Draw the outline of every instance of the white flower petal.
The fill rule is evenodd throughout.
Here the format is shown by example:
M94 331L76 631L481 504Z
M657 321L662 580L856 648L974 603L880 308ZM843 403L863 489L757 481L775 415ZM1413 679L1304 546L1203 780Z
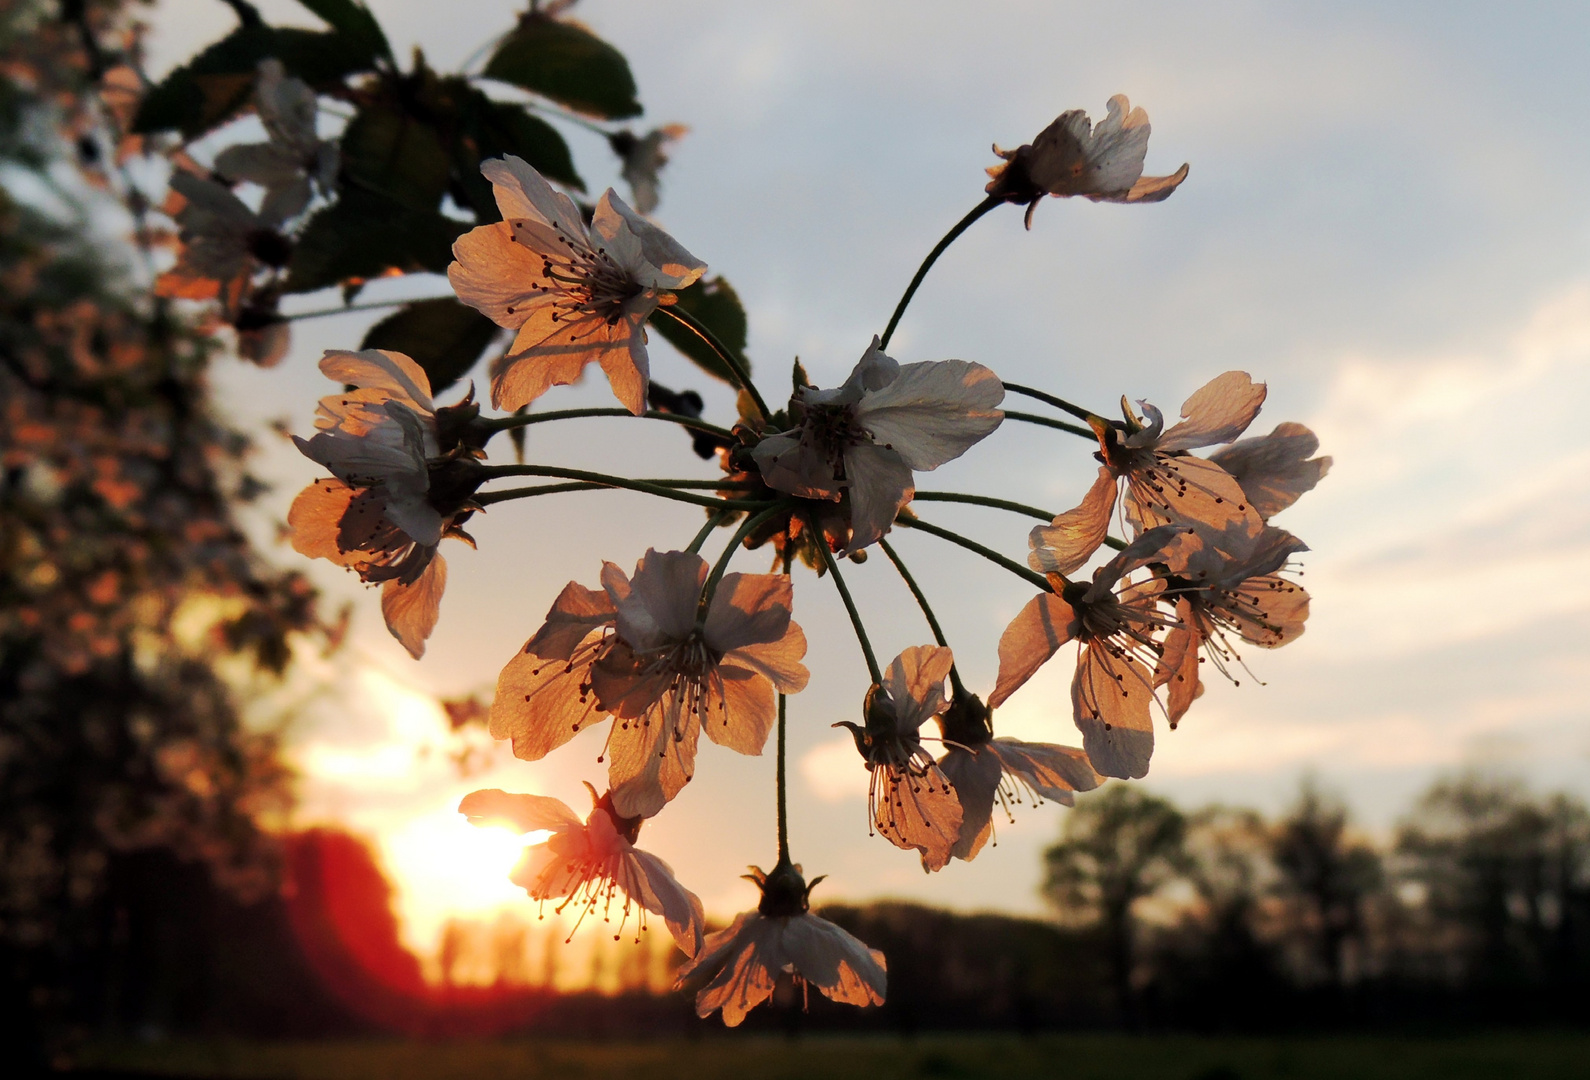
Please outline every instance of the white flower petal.
M909 501L915 490L912 470L896 452L871 443L848 447L843 454L850 501L852 535L845 553L849 554L876 542L890 529L900 509Z
M1057 595L1045 592L1033 597L1010 623L1001 636L998 651L1000 663L996 685L988 700L989 708L997 707L1019 688L1064 644L1075 636L1079 628L1077 616L1071 606Z
M371 349L361 351L327 350L319 364L320 372L337 383L352 385L362 389L386 391L392 400L423 414L435 414L428 377L422 367L405 354L387 350Z
M1093 485L1077 507L1055 517L1051 525L1034 527L1029 534L1030 553L1028 560L1030 566L1041 573L1072 574L1086 562L1103 542L1106 536L1118 486L1115 476L1109 468L1101 466Z
M1157 441L1155 448L1164 453L1187 450L1219 443L1228 443L1238 438L1258 414L1267 394L1266 384L1253 382L1246 372L1228 371L1212 380L1189 397L1182 407L1181 414L1185 419L1165 432Z
M875 442L895 451L914 470L930 470L960 455L999 426L1004 415L996 407L1005 396L999 376L983 365L957 360L904 364L894 379L880 389L867 391L856 408L856 422L871 434Z

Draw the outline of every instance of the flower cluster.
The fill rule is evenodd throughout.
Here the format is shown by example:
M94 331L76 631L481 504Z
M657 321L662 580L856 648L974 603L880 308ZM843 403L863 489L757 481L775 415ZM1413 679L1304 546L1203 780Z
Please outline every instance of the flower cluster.
M438 408L424 367L397 351L327 352L321 370L345 389L321 400L316 434L298 446L332 475L301 493L291 515L295 546L381 584L388 627L416 657L436 622L447 569L437 547L475 512L498 501L615 487L705 507L706 524L684 549L647 551L631 572L604 561L595 588L570 581L498 678L488 728L524 760L541 760L592 726L602 728L606 787L583 822L561 802L542 796L476 791L459 808L471 820L551 833L513 873L532 898L625 924L631 913L661 915L687 957L680 984L700 982L697 1009L735 1025L783 979L853 1005L880 1003L886 982L884 957L809 911L809 886L787 849L786 698L806 688L806 637L793 618L795 556L835 586L871 675L856 720L842 719L870 776L869 827L932 871L978 856L993 836L996 815L1024 802L1069 802L1112 777L1142 777L1150 767L1156 710L1174 728L1203 690L1202 663L1235 680L1247 645L1274 649L1302 633L1309 598L1287 571L1303 543L1269 521L1319 481L1329 466L1306 427L1284 423L1267 436L1243 438L1266 394L1244 371L1225 372L1190 397L1172 426L1146 401L1111 420L1045 392L1003 382L987 365L955 358L900 363L885 350L912 293L940 252L977 218L1008 202L1031 209L1046 194L1117 203L1153 203L1171 196L1188 172L1144 178L1148 117L1117 96L1100 124L1069 111L994 169L985 200L930 254L889 322L840 386L818 389L797 363L792 396L776 411L763 400L744 360L699 313L704 264L610 190L584 208L524 160L509 156L482 165L502 219L461 234L448 275L458 300L514 335L490 369L490 404L512 415L484 418L471 398ZM753 872L762 900L724 930L705 936L701 904L659 859L634 847L645 822L664 811L698 772L701 738L746 756L777 745L778 854L772 873ZM1027 566L921 518L914 507L931 497L1024 512L1028 507L971 493L917 492L917 476L964 455L1012 419L1086 438L1101 467L1079 504L1029 531ZM887 539L896 527L929 533L996 562L1038 589L998 640L998 677L985 699L967 689L928 598ZM681 425L719 463L721 476L686 480L612 475L539 463L484 464L492 435L547 420L618 414ZM919 604L935 641L905 649L882 669L840 567L879 552L895 566ZM995 737L995 711L1068 643L1077 645L1070 706L1082 747ZM647 326L707 348L710 369L737 385L741 415L727 428L702 420L701 398L652 384ZM303 124L278 137L232 158L236 174L266 186L268 206L303 206L320 152ZM596 363L622 408L536 413L528 408ZM1087 425L1004 410L1009 394L1027 396ZM729 572L734 556L771 543L771 573ZM497 489L495 480L529 476L558 481L537 487ZM718 529L734 530L714 560L700 552ZM637 170L661 152L631 139Z

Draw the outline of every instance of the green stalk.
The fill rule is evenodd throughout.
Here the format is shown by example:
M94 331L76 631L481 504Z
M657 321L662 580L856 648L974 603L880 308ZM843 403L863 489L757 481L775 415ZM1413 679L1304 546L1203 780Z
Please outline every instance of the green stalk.
M1010 511L1039 519L1048 522L1052 521L1055 515L1045 510L1009 500L952 492L917 491L913 496L914 500L959 503L983 506Z
M1003 410L1005 418L1018 421L1062 430L1085 438L1091 441L1096 441L1097 436L1091 429L1034 414L1010 410Z
M944 251L975 222L1001 204L1004 200L989 195L951 228L929 253L916 272L894 310L880 339L880 351L887 347L899 322L915 293L931 268Z
M695 333L714 351L729 369L742 389L750 396L764 419L773 414L766 404L737 355L727 348L712 330L676 305L656 307L653 318L658 314L666 315Z
M581 408L483 419L477 422L494 433L544 422L567 419L591 417L632 417L636 416L624 408ZM699 419L674 413L650 410L637 417L674 423L688 428L727 438L733 438L728 430Z
M882 681L882 674L855 603L838 569L837 564L826 543L821 538L822 534L815 528L815 524L809 521L813 534L818 538L815 546L822 552L829 572L848 614L864 656L872 682L879 685Z
M626 489L715 509L760 509L767 506L766 502L750 500L729 500L691 494L666 485L673 483L697 483L692 481L658 483L650 481L636 480L583 470L531 465L480 466L490 479L514 476L546 477L579 481L601 487ZM543 487L484 493L476 497L476 502L483 506L509 498L548 493Z
M1030 397L1060 409L1085 421L1097 418L1097 414L1050 394L1019 384L1002 382L1005 391Z
M754 515L749 515L736 532L713 567L703 589L698 606L697 619L698 626L704 624L709 606L718 585L726 570L728 564L744 539L759 525L776 514L788 511L788 505L780 502Z
M879 545L896 569L916 600L938 645L949 648L947 639L925 595L903 561L887 541L880 538ZM951 682L957 697L964 696L964 687L959 676L957 668L952 662L950 673Z
M919 530L948 541L975 553L1020 577L1044 591L1053 591L1045 577L987 547L947 529L916 519L901 517L895 522L901 526Z

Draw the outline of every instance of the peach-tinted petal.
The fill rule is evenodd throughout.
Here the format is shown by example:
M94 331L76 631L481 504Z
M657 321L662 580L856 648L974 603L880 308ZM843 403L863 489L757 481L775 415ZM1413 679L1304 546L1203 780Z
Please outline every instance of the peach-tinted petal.
M1029 743L1006 737L989 740L982 748L983 753L998 757L1004 772L1017 776L1041 797L1067 805L1073 805L1073 792L1093 790L1103 783L1103 778L1093 768L1084 750L1072 747L1043 743Z
M894 379L880 389L866 392L855 409L856 422L872 435L874 442L894 451L913 470L930 470L958 456L998 427L1004 416L997 408L1005 393L999 377L984 365L957 360L903 364Z
M498 208L504 220L527 219L555 228L570 238L584 238L586 234L583 221L577 208L569 197L553 189L538 171L516 156L508 155L503 158L484 161L481 165L481 174L492 183Z
M606 591L593 590L571 581L562 590L547 613L544 624L529 641L523 651L542 658L568 660L576 648L594 629L611 624L615 617L615 609Z
M1165 636L1163 652L1156 667L1154 681L1156 686L1167 686L1165 706L1170 725L1174 728L1191 705L1204 691L1199 672L1201 635L1192 624L1194 616L1187 601L1183 600L1177 604L1178 615L1183 624L1173 628Z
M948 862L960 836L963 812L953 787L937 764L930 764L922 774L880 766L875 768L875 781L879 787L874 823L878 833L897 847L919 851L924 872L941 870Z
M610 188L599 200L592 221L593 238L600 238L617 263L640 284L649 288L672 290L683 288L695 282L706 271L706 266L669 235L636 213Z
M605 718L593 695L585 688L589 668L571 663L567 658L547 659L529 652L527 647L519 651L500 673L488 720L489 733L496 739L511 739L514 756L526 760L538 760L571 739L582 729ZM597 633L591 640L601 640Z
M455 261L448 268L449 281L461 302L478 310L504 328L517 328L523 325L534 310L544 307L550 302L543 261L532 249L514 242L512 225L505 221L476 227L455 240L452 250Z
M648 550L639 562L629 583L631 591L628 597L615 602L619 635L638 653L684 641L693 631L701 591L709 572L707 561L695 552Z
M894 451L874 443L849 446L844 453L845 470L850 499L852 536L845 552L850 553L877 542L892 525L899 510L909 501L915 491L912 470Z
M963 816L958 837L950 853L952 857L971 862L992 835L992 810L1003 772L999 758L982 747L971 749L957 747L949 751L940 761L941 768L952 784L961 807Z
M785 957L798 973L830 999L840 1003L863 1007L883 1003L886 987L886 963L880 951L871 949L842 928L817 916L806 913L785 918L782 930L782 950Z
M345 567L361 560L359 553L346 551L337 543L343 517L356 494L355 490L338 479L318 480L307 487L295 498L288 515L292 546L300 553L311 558L324 558Z
M319 365L320 371L334 381L368 390L385 391L389 400L394 400L419 412L434 413L428 377L423 369L407 355L394 351L372 349L356 352L327 349Z
M644 717L615 723L609 744L609 780L614 809L624 817L654 817L689 781L693 773L701 725L686 713L679 702L665 698L662 704Z
M1082 650L1071 689L1076 726L1084 735L1084 748L1094 769L1105 776L1136 779L1147 774L1154 741L1150 709L1151 675L1135 658L1114 655L1106 644L1091 643Z
M1078 506L1055 517L1050 526L1034 526L1029 535L1030 552L1028 562L1036 570L1042 573L1072 574L1084 564L1105 540L1117 490L1117 482L1111 470L1101 466L1094 483Z
M809 671L800 661L807 649L807 640L800 627L791 621L784 637L775 642L742 647L725 654L722 662L749 668L771 681L778 691L787 694L797 693L804 689L809 679Z
M720 665L701 720L704 733L714 742L742 754L757 755L762 753L776 717L776 698L774 688L765 678L750 670L725 663Z
M1157 441L1156 449L1165 453L1188 450L1218 443L1230 443L1242 434L1259 412L1267 393L1265 384L1253 382L1246 372L1228 371L1215 378L1192 394L1182 406L1181 414L1185 419L1171 428Z
M890 663L884 674L884 684L893 702L900 734L914 733L928 720L943 711L945 702L943 684L953 664L953 655L950 649L940 646L917 646L905 649Z
M549 796L511 793L498 789L485 789L470 793L463 798L457 810L473 824L485 826L505 822L522 833L545 830L558 831L581 827L582 821L563 801Z
M989 708L995 707L1006 700L1038 670L1061 646L1074 637L1078 627L1076 614L1069 603L1051 593L1041 593L1028 602L1002 633L999 645L1000 666L995 688L988 698Z
M721 578L709 606L704 635L706 643L721 654L743 646L771 643L781 640L788 630L793 599L791 580L783 575L727 573Z
M446 584L446 563L440 555L434 555L419 578L409 585L395 579L387 581L382 590L382 610L388 629L416 660L423 656L426 642L438 621L440 601Z
M1310 458L1318 449L1318 440L1312 431L1300 424L1288 422L1279 425L1268 435L1241 440L1210 455L1211 459L1234 477L1257 512L1266 520L1291 505L1304 493L1312 489L1327 473L1333 460L1329 457Z

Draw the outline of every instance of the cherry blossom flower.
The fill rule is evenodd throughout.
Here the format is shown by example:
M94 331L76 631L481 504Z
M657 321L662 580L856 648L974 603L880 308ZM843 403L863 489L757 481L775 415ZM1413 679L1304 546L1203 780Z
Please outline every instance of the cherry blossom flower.
M583 823L564 802L552 797L510 793L496 789L480 790L463 797L458 810L474 825L508 824L523 833L551 831L549 839L529 847L509 877L535 900L565 900L554 909L560 914L572 904L580 910L575 930L586 917L600 913L604 922L611 923L612 906L620 891L624 897L613 939L619 940L633 908L637 909L637 933L647 930L645 912L662 916L679 947L688 956L696 956L703 942L704 913L701 901L677 881L666 861L633 846L644 819L620 817L613 808L610 795L598 797L592 788L593 809Z
M876 336L844 384L831 390L801 387L790 401L790 414L797 427L762 439L751 452L769 487L805 498L837 501L848 496L852 534L846 551L857 551L879 540L914 493L913 470L931 470L957 457L994 430L1002 420L1003 386L995 373L980 364L957 360L900 364L882 352Z
M1005 162L989 169L988 193L1009 202L1027 205L1026 224L1030 228L1033 210L1045 194L1061 197L1081 196L1091 200L1126 203L1162 201L1170 196L1189 173L1186 164L1170 176L1142 176L1144 161L1151 128L1145 110L1131 107L1128 97L1117 94L1108 100L1106 118L1094 126L1084 109L1062 113L1031 142L1011 151L993 149Z
M1302 634L1310 600L1304 588L1278 573L1293 553L1308 550L1302 541L1284 530L1270 526L1255 540L1238 536L1235 543L1205 526L1193 525L1168 546L1164 554L1169 569L1163 596L1175 605L1176 622L1165 635L1163 652L1155 672L1155 685L1167 687L1166 712L1173 729L1203 689L1199 673L1201 652L1226 678L1237 681L1229 668L1242 662L1233 638L1267 649L1283 646ZM1223 547L1236 547L1234 554Z
M322 398L316 413L317 434L309 440L294 437L302 453L326 467L336 478L312 483L294 501L288 517L294 548L309 557L322 557L356 571L366 582L383 582L382 609L389 630L417 660L437 621L447 570L436 548L447 535L469 540L458 524L472 512L471 498L480 480L471 463L442 453L438 415L424 370L405 354L380 350L360 352L328 351L319 367L328 378L355 388ZM473 415L474 405L467 403L452 410Z
M225 185L179 170L169 182L176 199L167 208L177 222L182 246L176 265L159 277L154 288L158 296L196 300L218 299L227 320L236 318L256 274L264 268L285 266L291 254L291 244L280 232L281 219L265 213L255 213Z
M1163 550L1189 526L1162 526L1149 530L1095 572L1091 584L1067 581L1058 574L1050 576L1056 591L1036 595L1005 629L999 644L1000 669L989 707L1001 705L1068 641L1079 642L1078 659L1071 692L1075 723L1084 736L1084 749L1094 769L1106 776L1139 778L1147 773L1154 740L1150 711L1153 688L1152 676L1161 647L1154 635L1167 621L1157 608L1163 583L1155 578L1133 583L1128 575L1163 557Z
M993 736L991 712L974 694L957 693L956 698L938 718L947 750L938 763L951 782L964 814L959 835L950 855L971 862L993 834L992 814L996 800L1012 820L1011 805L1022 802L1022 790L1027 791L1028 801L1040 802L1045 799L1073 806L1075 792L1093 790L1103 782L1081 749Z
M1210 460L1190 455L1190 449L1233 440L1250 424L1265 399L1265 384L1254 384L1244 372L1232 371L1221 375L1194 393L1182 406L1183 421L1164 431L1163 415L1151 403L1139 402L1147 421L1140 421L1127 408L1125 425L1110 424L1095 416L1091 423L1099 438L1104 466L1081 505L1056 518L1050 527L1036 527L1030 535L1032 566L1045 572L1069 574L1082 564L1103 539L1115 504L1112 480L1125 487L1124 517L1139 532L1170 523L1201 522L1220 530L1237 527L1256 537L1264 524L1234 477Z
M214 171L230 182L249 181L265 189L260 216L275 221L286 221L304 212L317 188L326 193L332 189L340 161L336 144L319 139L316 130L317 97L312 89L300 79L287 76L280 61L272 58L260 62L254 97L255 107L269 137L267 142L233 145L216 156Z
M760 755L776 715L776 693L795 693L804 687L809 675L800 661L807 647L803 632L790 618L792 595L789 579L781 575L724 574L703 614L699 605L709 566L695 553L650 551L640 561L631 579L612 563L604 564L601 592L569 582L549 611L545 624L500 674L489 726L494 737L512 739L515 756L536 761L594 722L614 717L606 748L614 807L624 817L654 816L692 777L699 735L743 754Z
M919 850L924 871L938 871L948 863L959 836L964 814L952 784L920 743L920 727L945 710L943 684L954 661L950 649L938 646L920 646L906 649L890 663L881 684L875 684L867 693L864 728L844 720L837 725L849 729L872 777L869 786L869 816L877 832L899 848Z
M736 1027L751 1009L771 997L780 974L792 976L803 996L811 986L835 1002L863 1007L884 1002L887 978L885 957L833 923L809 913L809 893L822 878L806 885L799 866L785 861L768 874L753 866L750 877L763 892L757 911L742 912L727 929L709 935L701 952L680 970L675 988L682 987L700 972L714 972L714 978L696 994L697 1014L703 1018L720 1009L725 1026Z
M1240 440L1211 454L1209 459L1237 479L1248 501L1265 521L1294 503L1304 493L1313 489L1326 474L1332 463L1331 457L1309 457L1318 451L1318 438L1302 424L1286 422L1279 425L1268 435Z
M512 156L482 163L482 172L492 183L503 221L474 228L454 243L449 278L459 299L517 334L509 351L492 365L492 404L508 411L529 404L553 386L576 382L588 362L600 363L618 400L636 416L645 411L649 373L644 322L659 305L673 303L673 291L695 283L706 267L665 233L634 212L610 189L601 197L588 230L573 202L521 159Z

